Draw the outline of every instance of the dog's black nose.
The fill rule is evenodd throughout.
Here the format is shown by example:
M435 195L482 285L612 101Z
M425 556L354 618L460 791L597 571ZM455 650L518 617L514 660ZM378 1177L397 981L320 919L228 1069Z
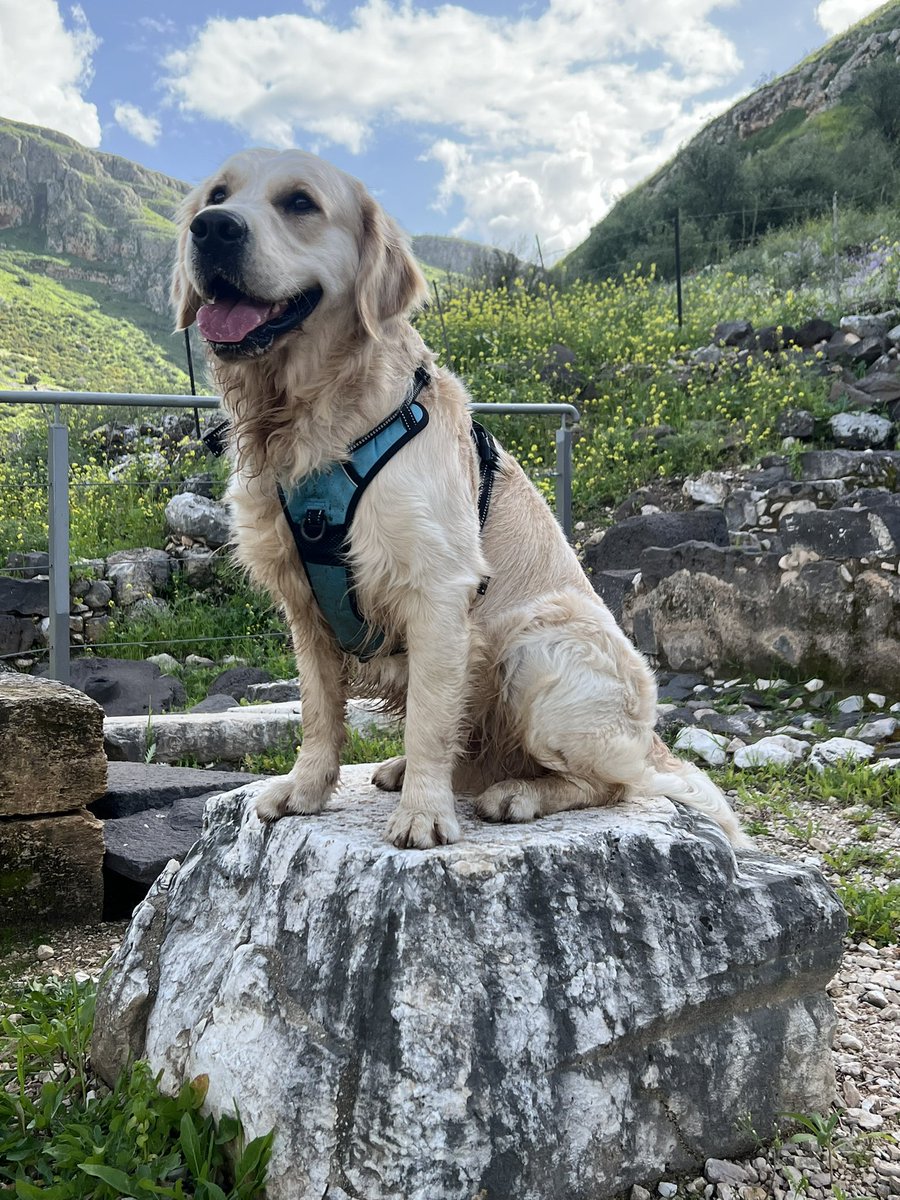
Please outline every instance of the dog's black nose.
M203 211L195 217L189 227L196 245L205 250L234 249L245 240L248 232L248 226L241 216L229 210L217 208L212 208Z

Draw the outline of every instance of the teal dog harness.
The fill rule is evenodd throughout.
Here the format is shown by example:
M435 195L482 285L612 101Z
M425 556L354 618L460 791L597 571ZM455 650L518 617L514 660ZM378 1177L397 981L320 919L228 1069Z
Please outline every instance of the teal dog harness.
M359 609L348 557L352 519L367 486L392 457L428 424L428 410L416 399L431 380L424 367L417 368L410 393L398 410L348 447L348 459L303 478L287 493L279 486L279 498L314 597L341 649L365 662L375 656L384 644L384 632L371 627ZM492 436L473 422L473 435L480 458L479 517L482 527L487 514L498 456Z
M366 662L377 654L384 644L384 632L370 625L359 609L349 560L350 526L363 492L386 463L428 424L428 410L417 400L420 393L430 382L430 376L422 365L416 370L410 391L401 407L348 447L348 460L332 464L298 481L288 492L278 486L278 495L313 595L341 650ZM487 519L495 473L500 461L495 439L479 424L473 421L471 432L479 460L478 516L481 528ZM213 454L222 454L226 448L229 426L226 421L211 431L203 440ZM483 595L489 580L483 579L478 590Z

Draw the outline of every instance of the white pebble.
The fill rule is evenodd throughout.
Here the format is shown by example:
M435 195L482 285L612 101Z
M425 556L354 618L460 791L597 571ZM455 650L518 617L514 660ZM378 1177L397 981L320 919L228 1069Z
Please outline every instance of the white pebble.
M55 951L52 946L45 944L37 946L36 956L38 961L45 962L55 957Z
M676 1183L665 1181L660 1181L657 1186L657 1190L660 1196L670 1199L677 1194L678 1189Z

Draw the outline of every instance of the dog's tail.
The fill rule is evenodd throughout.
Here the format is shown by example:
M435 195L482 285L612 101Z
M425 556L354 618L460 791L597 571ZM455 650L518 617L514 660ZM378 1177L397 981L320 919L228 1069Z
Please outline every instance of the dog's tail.
M700 768L673 755L655 733L648 757L648 774L643 784L650 794L660 794L705 814L719 825L735 848L752 849L754 844L741 827L723 792Z

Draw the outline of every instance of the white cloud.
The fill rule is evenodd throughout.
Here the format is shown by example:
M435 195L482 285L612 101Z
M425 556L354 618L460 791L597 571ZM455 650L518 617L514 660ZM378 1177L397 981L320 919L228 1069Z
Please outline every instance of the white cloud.
M8 118L49 127L71 135L87 146L95 147L100 144L101 128L96 106L84 99L83 92L90 82L92 74L92 56L99 44L79 4L70 8L70 24L65 23L56 0L0 0L0 113Z
M167 57L167 89L182 110L229 123L252 138L280 147L314 139L359 153L376 139L379 127L390 122L416 127L429 149L424 156L442 165L444 173L436 201L445 206L459 196L466 214L461 229L499 242L539 234L547 250L556 253L580 240L620 191L667 157L712 112L702 97L735 75L741 66L735 46L708 18L720 0L550 0L542 10L507 18L486 16L454 3L430 9L388 0L363 0L342 28L314 16L290 14L254 19L210 19L188 47Z
M816 20L829 37L839 34L868 15L881 5L884 0L821 0L815 11Z
M159 120L146 114L138 107L130 103L117 102L114 107L114 119L124 130L140 141L151 146L156 145L161 134L161 125Z

